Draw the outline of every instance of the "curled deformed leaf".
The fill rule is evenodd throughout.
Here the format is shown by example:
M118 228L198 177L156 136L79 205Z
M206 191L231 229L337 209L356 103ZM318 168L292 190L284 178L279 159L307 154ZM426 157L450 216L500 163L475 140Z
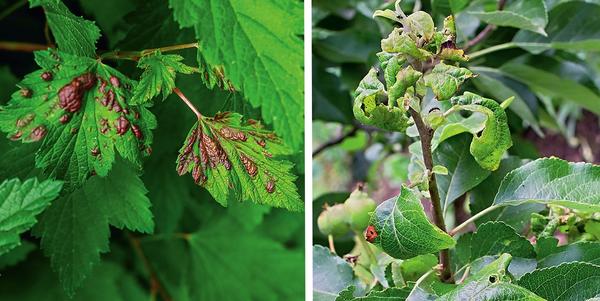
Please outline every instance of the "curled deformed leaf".
M512 145L512 141L505 111L496 101L482 97L466 91L463 95L452 98L452 103L459 105L461 109L485 114L487 118L484 129L480 132L473 135L473 139L470 148L470 152L479 164L484 168L490 170L496 170L499 166L502 156Z
M391 53L396 53L410 56L419 61L424 61L432 57L433 54L425 50L418 47L416 41L414 40L406 33L400 28L394 28L394 30L389 34L388 38L381 40L381 49L386 52Z
M412 86L421 78L422 74L421 72L414 70L410 65L398 71L395 75L395 80L391 82L391 85L388 84L388 96L389 100L393 102L397 101L404 95L408 88ZM393 76L387 74L388 70L386 68L386 78Z
M392 10L388 9L384 9L386 10L376 10L373 15L373 18L377 17L381 17L386 18L393 21L400 23L402 22L400 18L398 17L397 13Z
M142 106L133 106L129 103L132 88L135 83L116 70L94 59L76 56L52 50L36 52L36 62L43 68L27 75L19 84L21 90L14 93L8 105L0 109L0 130L8 134L10 139L28 142L44 140L36 156L36 166L41 167L52 176L64 178L69 185L81 185L90 175L97 174L103 176L108 174L117 154L136 164L140 165L142 156L149 153L152 136L151 130L157 125L153 114Z
M408 118L406 109L404 103L404 99L399 99L395 101L389 101L383 83L378 79L376 69L372 68L366 76L364 77L356 91L356 96L353 108L354 115L357 120L364 124L378 127L387 130L403 132L406 128L408 123Z
M410 29L411 33L415 34L420 37L424 38L426 41L431 40L434 34L435 30L435 26L432 17L427 13L423 11L416 11L405 18L404 22L405 26L406 26Z
M370 223L374 228L377 235L371 242L380 247L388 254L395 258L406 259L421 255L435 252L452 247L456 243L450 236L440 229L429 222L419 199L412 190L402 186L400 194L396 197L390 199L380 204L376 209L371 218Z
M429 73L425 74L424 79L425 85L431 88L434 94L439 101L450 99L458 90L463 82L469 78L473 77L473 73L468 69L440 63L433 68Z
M232 201L244 201L249 200L256 203L285 208L298 211L303 209L303 203L299 196L294 182L296 178L291 171L293 167L291 163L279 157L291 154L275 134L262 128L261 124L253 120L243 123L241 115L227 112L219 114L212 118L203 117L192 127L180 152L177 161L177 170L180 175L190 173L196 183L206 188L218 202L225 206Z

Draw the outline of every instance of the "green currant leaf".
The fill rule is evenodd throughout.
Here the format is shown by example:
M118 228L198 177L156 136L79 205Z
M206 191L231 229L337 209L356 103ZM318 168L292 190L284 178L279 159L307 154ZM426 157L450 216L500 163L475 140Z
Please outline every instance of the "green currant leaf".
M400 195L384 202L379 205L371 217L370 223L374 228L376 236L370 241L380 247L388 254L395 258L406 259L425 254L431 253L454 246L455 242L451 237L440 229L430 223L427 217L418 197L408 188L402 187Z
M157 51L155 53L142 57L138 62L138 68L144 69L139 81L135 87L130 102L132 104L142 104L147 102L158 95L162 92L163 100L170 95L175 87L175 83L176 73L190 74L194 73L194 69L182 63L183 57L179 55L169 54L171 55L164 55Z
M96 50L95 44L101 36L100 29L96 26L94 22L83 19L72 14L69 10L61 1L51 0L30 0L31 7L42 6L46 15L46 19L58 46L58 50L65 53L81 56L94 57Z
M431 88L438 101L449 100L459 89L461 84L466 80L473 77L473 73L468 69L451 65L447 65L443 63L439 63L432 70L423 77L425 85Z
M479 164L484 168L492 171L498 169L503 155L512 145L512 141L505 111L496 101L482 97L466 91L463 95L451 98L452 103L459 105L460 109L482 113L487 116L484 129L480 132L473 135L473 139L470 148L470 152Z
M152 137L151 130L156 127L156 121L152 113L143 106L130 106L128 102L131 95L130 91L135 83L116 70L96 60L48 50L36 53L36 60L42 69L28 74L20 84L21 90L14 93L8 105L0 109L0 130L7 133L9 138L26 142L43 141L36 156L36 166L42 168L51 176L64 179L71 189L83 184L90 175L97 174L105 177L110 170L117 154L140 166L142 156L149 154Z
M150 201L146 196L147 192L134 167L129 162L119 159L107 177L93 177L80 188L56 200L44 213L38 224L34 229L34 234L41 238L41 247L49 258L53 269L58 273L59 279L67 295L72 296L76 290L90 274L94 266L100 262L100 253L109 252L110 225L123 229L148 233L153 232L154 225L150 208Z
M553 267L539 269L524 275L519 280L517 284L531 291L548 300L562 301L587 300L600 294L600 266L593 264L581 262L569 262Z
M499 255L505 253L511 254L512 256L524 258L535 258L535 251L528 239L520 235L510 226L502 222L488 222L479 226L476 232L462 235L458 240L456 247L456 252L457 266L461 267L470 263L481 257L491 255Z
M251 120L246 123L242 123L242 115L227 112L219 114L213 118L202 117L190 131L183 146L180 150L177 162L177 170L180 175L190 172L196 183L206 188L221 205L227 206L228 202L249 200L256 203L298 211L303 209L303 205L294 182L296 178L292 172L293 165L280 157L290 154L289 150L282 144L275 134L262 128L259 122Z
M356 97L354 101L353 110L356 119L364 124L378 127L386 130L404 132L408 125L408 118L406 109L404 103L404 99L398 99L397 101L386 104L388 100L386 92L383 83L378 80L376 69L372 68L366 76L361 81L356 91Z
M542 301L546 300L524 288L511 283L511 278L508 273L507 270L512 258L509 254L503 254L498 259L471 276L467 277L467 279L453 291L444 295L437 300L443 301L464 300L480 300L484 301L489 300L510 300L533 301Z
M425 50L418 47L415 41L409 35L404 32L402 28L394 28L394 30L389 34L388 38L381 40L381 49L387 53L396 54L407 55L412 57L420 61L425 61L431 58L433 54Z
M21 244L19 235L28 230L37 222L36 215L40 214L58 195L62 187L62 182L51 180L40 182L34 178L22 182L18 179L5 180L0 186L0 256Z
M507 174L501 184L494 200L494 206L518 205L528 203L554 204L588 212L595 212L600 210L600 166L587 163L572 163L555 157L538 159L516 169Z
M298 149L303 142L303 93L304 89L303 56L303 43L300 37L303 33L303 15L302 3L295 1L261 0L259 10L255 2L242 0L220 1L190 0L170 0L170 6L173 10L175 20L183 27L194 27L199 43L198 57L201 68L206 67L205 75L216 80L230 89L239 90L254 107L261 107L263 119L269 123L273 123L275 131L294 149Z
M152 264L161 283L170 294L173 300L259 300L270 301L303 299L304 288L303 273L297 273L304 268L304 255L302 251L289 249L258 232L248 232L230 219L221 219L216 222L203 226L201 230L181 236L174 235L163 240L142 240L142 248L149 258L153 258ZM259 274L251 266L260 269ZM235 282L236 288L231 288Z

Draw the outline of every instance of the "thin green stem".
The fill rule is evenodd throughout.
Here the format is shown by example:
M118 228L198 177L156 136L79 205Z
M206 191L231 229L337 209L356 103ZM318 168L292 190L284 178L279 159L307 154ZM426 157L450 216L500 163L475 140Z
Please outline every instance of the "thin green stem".
M453 229L449 232L448 233L452 236L456 235L459 232L473 222L485 215L495 210L496 209L502 207L498 205L493 205L489 207L474 215Z
M329 248L331 253L336 254L337 254L335 248L334 240L333 235L329 234L328 237Z
M28 1L29 0L21 0L14 3L5 9L4 11L0 12L0 20L1 20L8 16L21 7L25 5Z
M508 42L506 43L500 44L483 49L469 54L469 58L472 59L491 53L502 50L514 48L519 46L514 42Z
M137 61L142 57L154 53L155 51L166 52L179 50L193 48L198 48L199 44L196 42L194 43L190 43L175 45L168 46L156 48L146 49L139 51L115 51L107 52L99 56L99 60L110 59L115 59L132 60Z

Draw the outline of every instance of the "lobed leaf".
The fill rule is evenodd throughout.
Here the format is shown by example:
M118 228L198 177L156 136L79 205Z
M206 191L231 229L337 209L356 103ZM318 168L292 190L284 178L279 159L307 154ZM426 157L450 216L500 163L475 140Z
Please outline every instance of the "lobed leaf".
M110 170L117 154L140 166L142 156L149 153L152 136L151 130L156 127L156 121L153 114L143 106L130 106L129 101L133 82L116 70L96 60L49 50L36 53L36 60L42 69L26 75L23 81L18 85L23 88L13 94L9 104L0 110L0 129L12 139L27 142L43 141L36 156L36 167L42 168L51 176L64 179L71 190L83 184L87 178L94 174L106 176Z
M196 183L206 188L221 205L226 206L231 202L249 200L256 203L285 208L294 211L299 211L303 209L303 205L294 182L296 178L292 172L293 165L280 157L289 154L289 150L284 146L274 133L263 129L261 125L253 120L243 123L242 116L236 113L222 113L212 118L202 117L194 126L188 135L177 160L177 170L180 175L190 172Z
M100 29L96 26L94 22L78 17L71 13L67 7L61 1L53 0L30 0L30 7L42 6L46 15L46 19L58 46L58 50L62 52L74 55L88 57L95 57L96 51L96 43L101 36Z
M427 217L418 197L408 188L402 187L400 194L396 197L388 200L382 203L377 207L370 220L370 224L374 226L377 235L372 242L388 254L394 258L407 259L419 255L431 253L454 246L455 242L451 237L440 229L430 223Z
M268 123L273 123L275 131L294 149L299 149L303 139L303 43L299 37L303 34L302 19L302 3L295 1L264 0L260 1L234 0L225 1L215 0L169 0L170 6L173 10L175 20L183 27L194 27L199 43L199 61L201 67L207 66L207 77L216 78L222 83L223 77L232 83L230 89L240 90L254 107L261 107L263 117Z
M157 96L162 92L163 100L170 95L175 87L175 83L176 73L190 74L194 73L194 69L182 63L183 57L179 55L170 54L164 55L157 51L155 53L142 57L138 62L137 66L144 70L137 85L135 87L130 102L132 104L142 104L148 102L153 98Z
M91 273L93 267L100 262L100 253L109 252L110 225L123 229L128 229L145 233L151 233L154 226L150 209L150 202L146 195L146 190L135 169L124 161L119 160L107 177L93 177L80 188L62 197L46 210L40 222L34 230L34 234L41 238L41 247L49 258L53 269L58 273L59 279L67 295L72 296L76 290Z
M587 163L573 163L553 157L538 159L520 167L508 173L502 182L494 200L494 205L498 206L515 205L530 203L555 204L588 212L600 211L600 166Z
M20 234L30 229L37 221L36 216L46 209L50 204L58 195L62 187L62 182L53 180L48 180L40 182L34 178L22 182L18 179L4 180L0 186L0 256L21 245Z

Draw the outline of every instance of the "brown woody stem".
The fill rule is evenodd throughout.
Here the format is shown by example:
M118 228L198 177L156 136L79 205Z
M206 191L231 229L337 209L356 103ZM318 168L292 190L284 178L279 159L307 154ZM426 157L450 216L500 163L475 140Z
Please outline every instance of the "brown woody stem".
M32 43L21 42L5 41L0 41L0 50L10 51L27 52L31 52L39 50L45 50L49 48L49 46L48 45Z
M143 251L139 239L135 237L132 234L128 233L127 234L128 239L135 253L141 261L145 268L149 276L149 284L152 295L159 294L163 300L168 301L172 301L172 299L161 284L157 275L152 267L152 265Z
M432 173L433 165L431 142L433 136L434 130L425 124L419 113L412 108L408 109L415 123L421 140L421 144L424 162L429 174L429 192L434 213L433 218L435 225L445 232L447 233L439 193L437 186L436 175ZM439 256L439 260L442 267L442 279L449 282L452 278L449 253L448 248L440 251Z
M188 107L192 110L199 120L202 118L202 114L199 111L192 103L182 92L180 89L176 88L172 89Z

